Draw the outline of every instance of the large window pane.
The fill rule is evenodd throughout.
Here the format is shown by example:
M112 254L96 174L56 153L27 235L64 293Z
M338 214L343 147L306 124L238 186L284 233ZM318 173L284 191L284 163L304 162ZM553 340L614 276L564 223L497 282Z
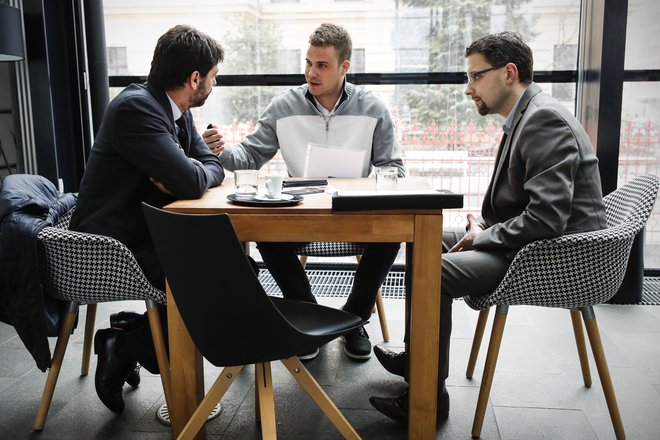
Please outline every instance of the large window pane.
M653 0L629 0L628 5L628 20L627 25L625 67L627 69L660 69L660 40L657 27L660 20L660 2Z
M204 107L192 110L200 132L211 121L219 126L228 143L240 142L253 128L272 96L288 87L229 87L222 84L222 75L289 73L302 72L310 33L320 24L327 21L343 25L352 36L354 51L350 73L395 72L463 72L465 68L464 49L472 40L491 32L514 30L522 33L533 49L536 70L575 70L577 63L580 0L559 0L552 2L537 0L395 0L346 1L306 0L287 2L262 0L242 1L195 0L184 3L170 0L104 0L107 46L113 48L113 57L126 75L146 75L157 38L167 29L178 23L191 24L221 41L226 49L226 60L220 67L219 82ZM389 106L395 121L404 161L411 176L426 176L435 188L447 188L465 195L465 208L446 213L447 226L464 226L467 212L478 213L490 178L501 133L502 118L496 116L480 117L470 100L464 97L462 85L401 85L366 86L382 96ZM574 84L542 84L543 88L573 111L575 99ZM279 154L264 168L263 172L285 171Z
M524 35L534 50L536 70L574 69L576 65L575 49L578 42L580 0L559 0L552 2L525 0L477 0L469 2L462 0L378 0L342 2L311 0L295 2L281 2L262 0L225 1L211 0L194 0L186 2L170 0L104 0L107 47L127 48L127 75L146 75L157 38L168 28L179 23L191 24L221 41L227 47L227 58L219 74L251 74L282 73L284 60L286 72L296 63L292 56L298 56L302 67L308 44L309 34L322 22L329 21L345 26L351 35L356 52L355 67L365 72L464 71L464 47L477 37L488 33L504 30L516 30Z
M622 113L618 184L620 186L637 176L649 173L659 175L660 171L660 83L656 82L650 83L624 83ZM647 222L645 240L645 268L660 268L660 204L656 203L650 218Z

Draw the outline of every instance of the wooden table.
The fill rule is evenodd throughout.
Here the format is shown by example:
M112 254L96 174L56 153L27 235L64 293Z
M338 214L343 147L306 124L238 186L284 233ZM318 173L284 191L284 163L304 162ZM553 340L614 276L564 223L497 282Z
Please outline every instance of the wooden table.
M436 439L437 373L440 313L440 301L442 218L442 209L332 212L330 193L308 195L296 206L266 208L234 205L225 197L233 192L233 179L228 179L220 186L209 190L201 199L178 201L167 206L167 210L185 213L228 213L240 241L306 242L313 241L375 242L400 242L413 243L412 295L410 309L410 345L409 418L408 439ZM179 434L204 394L203 366L202 361L182 321L172 297L168 291L168 321L171 375L170 412L174 437ZM374 189L374 179L329 179L329 186L339 189ZM407 178L399 180L398 190L425 189L429 186L425 179ZM206 438L203 429L197 438ZM458 208L449 204L440 208Z

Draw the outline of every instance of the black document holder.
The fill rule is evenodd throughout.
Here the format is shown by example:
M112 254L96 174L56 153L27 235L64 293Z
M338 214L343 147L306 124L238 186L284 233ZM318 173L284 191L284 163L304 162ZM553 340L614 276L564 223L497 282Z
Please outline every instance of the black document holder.
M377 191L371 192L365 192L358 194L353 194L337 192L332 197L332 211L339 211L389 210L412 209L438 209L463 208L463 195L454 193L448 190L436 190L434 191L407 192L396 193L398 192L378 193Z

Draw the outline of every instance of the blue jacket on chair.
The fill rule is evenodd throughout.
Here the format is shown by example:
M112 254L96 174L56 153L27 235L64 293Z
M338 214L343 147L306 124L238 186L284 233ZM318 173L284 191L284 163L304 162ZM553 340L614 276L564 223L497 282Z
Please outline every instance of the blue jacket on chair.
M36 236L45 226L51 226L64 214L76 206L77 194L60 194L55 186L43 176L21 174L4 177L0 190L0 320L14 326L17 333L35 360L38 367L44 372L51 364L51 356L47 336L57 336L59 324L58 300L46 294L42 288L37 262Z

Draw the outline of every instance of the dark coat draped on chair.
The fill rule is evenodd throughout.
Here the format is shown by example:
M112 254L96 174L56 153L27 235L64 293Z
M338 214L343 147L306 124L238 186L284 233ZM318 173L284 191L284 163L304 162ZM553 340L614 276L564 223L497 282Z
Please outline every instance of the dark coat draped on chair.
M35 175L10 175L5 178L0 189L0 320L14 326L17 333L35 360L38 368L44 371L51 365L51 356L47 336L57 336L59 325L60 302L43 292L37 265L36 236L44 227L53 225L65 214L75 207L77 200L77 194L60 194L55 186L44 177Z

